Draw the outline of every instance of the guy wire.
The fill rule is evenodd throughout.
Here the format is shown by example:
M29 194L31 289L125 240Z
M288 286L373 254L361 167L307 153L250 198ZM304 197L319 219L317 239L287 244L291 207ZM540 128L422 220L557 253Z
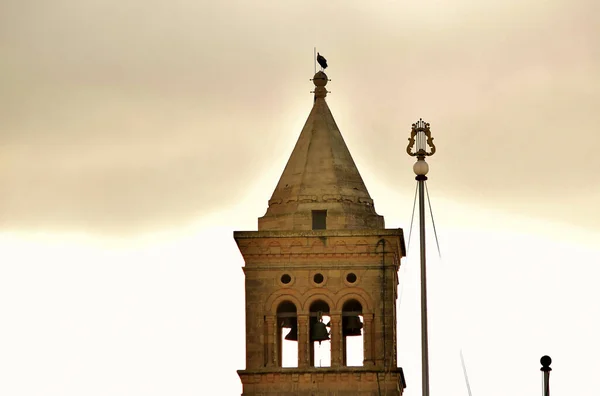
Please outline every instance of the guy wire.
M411 220L409 231L409 235L408 242L406 249L407 250L406 255L408 258L408 252L410 248L410 244L412 233L416 204L417 195L418 187L418 182L416 185L414 198L413 202L413 206Z
M425 181L424 183L427 196L428 205L429 205L430 214L432 222L435 238L438 251L439 258L441 259L441 252L437 233L434 219L432 211L431 200L430 200L428 191L427 182Z

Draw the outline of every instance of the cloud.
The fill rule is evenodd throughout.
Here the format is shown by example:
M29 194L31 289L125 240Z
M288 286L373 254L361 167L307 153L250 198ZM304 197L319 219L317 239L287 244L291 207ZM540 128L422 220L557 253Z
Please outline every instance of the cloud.
M262 185L265 205L311 107L312 46L317 45L330 62L330 106L360 169L380 183L392 184L412 177L403 153L410 124L420 116L431 123L439 151L431 161L433 183L448 198L541 217L554 216L578 225L594 227L600 215L593 208L599 194L600 161L592 150L599 145L597 107L600 99L598 26L590 22L592 4L554 1L542 7L532 2L440 3L422 2L412 5L384 1L375 6L314 2L301 5L238 2L224 3L175 1L75 2L63 0L52 4L5 3L0 42L7 52L0 64L0 82L5 88L0 96L0 212L3 229L82 229L93 232L135 232L175 226L237 203L252 186Z

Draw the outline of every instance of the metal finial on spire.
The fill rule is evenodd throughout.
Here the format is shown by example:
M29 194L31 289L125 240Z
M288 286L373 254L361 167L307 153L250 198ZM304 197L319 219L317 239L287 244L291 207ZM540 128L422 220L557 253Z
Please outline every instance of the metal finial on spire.
M315 74L312 80L315 85L315 90L310 92L314 94L314 100L316 104L317 98L324 98L329 92L325 87L328 81L330 81L324 71L328 67L326 59L318 52L314 46L315 68ZM317 61L321 67L321 70L317 72L316 69L316 65Z
M315 90L310 92L314 94L314 99L321 98L325 98L328 92L325 87L329 80L326 74L322 71L318 71L314 76L312 80L315 86Z

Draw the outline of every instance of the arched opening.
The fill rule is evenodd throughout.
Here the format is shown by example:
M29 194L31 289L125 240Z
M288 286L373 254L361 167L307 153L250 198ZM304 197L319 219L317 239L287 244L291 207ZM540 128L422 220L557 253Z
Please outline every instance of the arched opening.
M312 303L309 310L310 312L310 325L309 329L310 345L310 362L312 367L331 367L331 344L329 334L328 325L330 321L330 310L329 305L325 302L320 300Z
M345 366L363 366L364 358L364 348L363 323L362 306L357 300L349 300L343 305L342 312L342 327L343 349L343 360Z
M277 348L279 367L298 367L298 341L297 310L296 305L289 301L285 301L280 303L277 309Z

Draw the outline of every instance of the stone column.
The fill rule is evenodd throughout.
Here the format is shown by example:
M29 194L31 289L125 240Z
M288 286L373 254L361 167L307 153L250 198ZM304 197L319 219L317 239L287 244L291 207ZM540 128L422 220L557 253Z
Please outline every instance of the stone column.
M339 367L344 365L343 360L343 349L342 320L342 314L331 314L330 319L330 327L331 349L331 367Z
M277 331L276 324L277 326L276 316L270 315L265 317L265 327L266 337L265 341L266 347L266 367L273 367L277 366L279 362L277 358L278 354L278 345L276 337Z
M308 326L309 322L309 315L298 315L297 319L298 323L298 368L305 368L310 366L309 335L309 330Z
M364 366L371 366L375 365L375 329L373 325L374 319L373 321L374 314L363 314L363 337L364 359Z

